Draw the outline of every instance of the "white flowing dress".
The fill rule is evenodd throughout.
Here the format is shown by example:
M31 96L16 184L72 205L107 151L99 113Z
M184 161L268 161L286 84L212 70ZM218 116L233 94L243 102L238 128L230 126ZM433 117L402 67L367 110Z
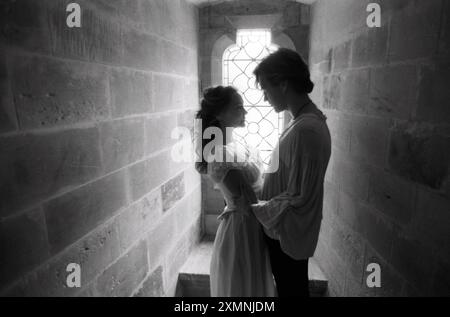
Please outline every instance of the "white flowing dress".
M238 203L223 182L229 170L239 170L247 182L256 190L262 185L261 172L261 165L249 159L247 153L237 153L236 148L228 145L222 148L231 156L240 158L235 162L213 162L208 164L208 174L215 183L215 188L220 189L226 202L226 207L219 217L220 223L216 234L210 268L211 297L271 297L276 296L276 290L271 270L270 261L263 235L263 228L250 210L239 210ZM245 191L239 199L247 199Z

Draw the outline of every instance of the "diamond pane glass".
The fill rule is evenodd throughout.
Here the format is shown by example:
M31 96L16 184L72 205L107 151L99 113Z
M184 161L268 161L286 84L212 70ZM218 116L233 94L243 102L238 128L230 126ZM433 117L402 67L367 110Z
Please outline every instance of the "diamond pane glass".
M234 134L235 139L245 145L258 149L267 168L270 158L271 153L276 145L281 134L282 122L282 115L276 113L264 99L263 92L256 87L256 81L253 72L262 59L279 48L271 43L271 34L269 30L240 30L237 34L236 44L231 46L225 50L223 57L223 85L231 85L237 88L243 97L244 101L244 106L248 113L246 117L246 127L235 129Z

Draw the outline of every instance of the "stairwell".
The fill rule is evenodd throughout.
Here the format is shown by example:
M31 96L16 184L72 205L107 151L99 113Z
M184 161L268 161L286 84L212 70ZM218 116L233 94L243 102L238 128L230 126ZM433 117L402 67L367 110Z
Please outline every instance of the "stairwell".
M178 278L178 282L176 292L176 297L210 297L210 284L209 280L210 268L210 264L214 240L215 235L208 234L193 250L185 263L180 270ZM311 297L321 297L328 296L328 282L314 258L311 258L309 262L309 285Z

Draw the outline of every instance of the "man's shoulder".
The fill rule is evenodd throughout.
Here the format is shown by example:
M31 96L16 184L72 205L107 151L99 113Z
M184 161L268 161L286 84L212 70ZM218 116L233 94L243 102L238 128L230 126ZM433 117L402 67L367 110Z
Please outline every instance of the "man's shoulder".
M313 132L321 133L327 130L328 128L326 121L326 119L321 118L313 114L309 115L305 115L300 118L295 122L293 124L291 130L289 134L293 136L297 135L301 135L302 133Z

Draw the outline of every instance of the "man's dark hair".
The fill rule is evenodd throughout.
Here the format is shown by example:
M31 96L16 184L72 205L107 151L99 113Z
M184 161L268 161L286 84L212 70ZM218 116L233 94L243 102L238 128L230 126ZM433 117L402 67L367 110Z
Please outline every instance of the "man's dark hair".
M267 57L258 65L254 71L257 83L260 83L262 75L273 85L278 85L283 81L287 81L292 88L298 93L311 93L314 87L314 85L310 79L310 74L308 66L301 56L296 52L292 50L284 48L281 48Z

